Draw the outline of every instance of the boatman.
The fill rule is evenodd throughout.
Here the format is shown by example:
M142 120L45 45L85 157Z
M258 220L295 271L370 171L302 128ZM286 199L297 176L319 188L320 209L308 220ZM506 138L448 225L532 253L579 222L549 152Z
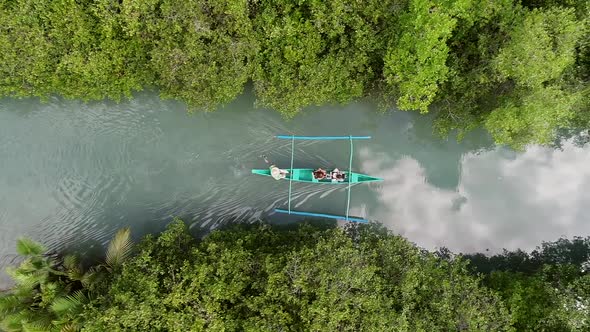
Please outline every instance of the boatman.
M281 169L273 164L269 166L271 176L277 180L283 179L286 178L287 174L289 173L287 170ZM262 156L264 160L267 164L271 164L270 163L264 154Z
M271 176L277 180L283 179L286 178L287 174L289 173L287 170L281 169L278 167L274 165L269 166L270 170Z

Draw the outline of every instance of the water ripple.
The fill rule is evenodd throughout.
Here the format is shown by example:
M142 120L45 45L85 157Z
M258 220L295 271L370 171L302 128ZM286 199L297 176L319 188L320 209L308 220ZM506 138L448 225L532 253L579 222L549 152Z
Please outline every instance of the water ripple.
M116 103L107 101L88 103L51 97L46 104L34 99L0 99L0 266L13 254L16 236L27 235L57 250L77 245L79 250L101 249L118 228L131 225L134 236L159 231L175 216L184 218L195 232L216 228L229 221L250 222L262 219L288 220L273 213L274 208L287 208L289 182L252 175L249 169L269 167L260 156L264 155L281 167L288 168L291 160L291 141L273 138L276 134L297 135L372 135L375 139L368 144L360 142L355 149L353 169L386 178L385 183L353 186L350 213L367 217L376 215L397 229L405 230L412 240L421 243L430 243L426 234L430 228L439 237L463 239L481 239L492 233L497 240L518 236L512 211L523 211L519 220L535 220L535 228L543 226L545 237L536 241L553 239L566 232L586 234L589 226L573 221L583 218L584 207L590 200L584 189L588 148L577 148L567 145L562 153L546 153L533 149L522 155L512 152L470 153L481 150L485 135L470 141L468 137L461 143L440 140L431 134L429 119L408 113L377 114L364 104L314 110L287 122L276 112L252 109L250 95L239 98L219 112L187 115L183 103L160 100L155 93L141 93L131 101ZM346 206L346 187L293 183L291 207L300 210L342 214ZM349 148L344 142L295 141L294 167L348 168ZM569 208L548 204L548 199L558 200L552 191L563 177L571 182L562 196ZM488 211L511 211L497 222L479 222L478 227L456 227L457 216L463 214L466 225L472 225L472 221L499 217ZM497 176L524 184L518 188L511 187ZM534 210L548 212L533 218L524 218ZM459 209L455 205L459 195L468 200ZM533 185L549 178L554 182L538 188ZM510 192L517 193L508 201L501 200ZM548 163L561 172L547 172ZM550 214L544 206L553 206L556 213ZM424 220L431 220L431 227L423 227ZM439 231L440 225L447 225L448 232ZM532 201L537 196L543 204Z

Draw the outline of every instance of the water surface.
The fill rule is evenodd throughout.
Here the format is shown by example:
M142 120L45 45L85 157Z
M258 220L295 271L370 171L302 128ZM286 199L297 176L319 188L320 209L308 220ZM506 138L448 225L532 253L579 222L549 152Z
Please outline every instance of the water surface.
M559 236L590 235L590 224L586 207L590 202L590 148L565 141L561 150L533 146L521 153L491 145L488 137L482 132L473 133L460 143L432 135L431 118L412 113L391 111L380 115L371 105L359 103L311 110L291 121L285 121L276 112L253 108L253 98L249 93L217 112L187 114L182 103L160 100L155 94L143 93L127 103L97 102L88 104L55 98L43 103L35 99L1 99L0 105L0 265L13 260L15 239L23 234L45 243L52 248L74 247L86 250L100 250L118 228L130 225L135 236L160 230L175 216L182 216L194 230L207 230L228 222L249 222L270 217L281 223L271 212L275 207L286 207L288 183L250 174L250 168L265 168L262 153L278 165L289 167L290 142L273 139L274 134L317 135L372 135L374 140L356 142L353 170L385 178L383 183L353 186L351 214L379 221L425 248L447 247L462 252L518 248L531 249L543 240L556 240ZM293 208L318 212L343 214L347 202L344 187L293 183ZM297 142L295 167L348 168L348 142Z

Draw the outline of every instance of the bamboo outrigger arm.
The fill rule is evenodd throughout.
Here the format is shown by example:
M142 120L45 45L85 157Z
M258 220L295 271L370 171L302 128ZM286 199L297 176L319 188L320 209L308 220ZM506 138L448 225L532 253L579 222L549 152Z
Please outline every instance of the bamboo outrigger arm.
M350 140L350 150L348 174L349 178L347 189L347 197L346 212L344 216L320 213L316 213L291 210L291 202L293 177L291 175L289 178L288 205L288 210L280 209L275 209L275 212L295 215L326 218L364 223L368 223L368 220L356 217L351 217L349 214L351 186L352 182L350 179L352 175L352 162L354 153L353 140L363 140L370 139L370 136L306 136L284 135L277 135L276 138L283 139L291 139L291 151L290 174L293 174L294 152L294 148L295 140Z

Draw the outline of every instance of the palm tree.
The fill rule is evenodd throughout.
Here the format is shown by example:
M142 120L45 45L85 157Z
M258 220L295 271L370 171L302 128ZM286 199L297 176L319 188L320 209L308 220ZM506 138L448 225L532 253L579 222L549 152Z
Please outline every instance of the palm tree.
M2 318L0 327L7 331L36 330L49 330L53 317L47 309L49 304L56 295L64 291L64 284L57 282L64 273L55 269L57 262L45 254L46 248L40 244L25 238L17 239L17 252L25 258L18 268L10 268L6 270L15 282L15 287L9 292L0 297L0 314Z
M129 228L123 228L116 233L108 246L104 263L92 267L85 271L75 255L67 255L59 259L48 255L44 246L30 239L22 238L17 240L17 252L26 258L17 268L8 269L8 272L15 281L15 286L10 291L0 295L0 328L6 331L78 331L82 326L81 315L84 305L91 300L94 287L104 278L118 268L130 257L133 248Z

